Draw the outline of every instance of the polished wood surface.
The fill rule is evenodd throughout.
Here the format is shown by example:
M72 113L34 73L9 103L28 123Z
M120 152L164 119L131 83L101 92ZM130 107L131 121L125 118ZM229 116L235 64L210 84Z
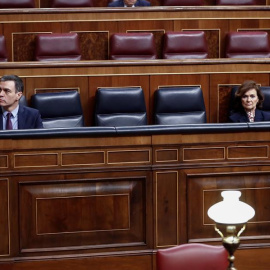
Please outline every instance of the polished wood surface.
M255 208L256 215L249 223L241 238L241 248L236 253L238 269L267 269L270 265L267 254L269 250L269 161L269 131L221 132L216 133L208 132L134 136L92 137L84 136L35 138L19 137L0 139L1 150L0 155L1 178L0 185L1 200L0 261L1 270L14 269L55 269L62 267L69 269L75 265L77 269L107 269L110 264L112 269L155 269L155 251L159 248L164 248L188 242L218 244L222 243L213 227L213 222L207 217L207 209L216 202L221 200L220 191L228 189L241 189L243 200ZM256 261L253 254L262 259Z

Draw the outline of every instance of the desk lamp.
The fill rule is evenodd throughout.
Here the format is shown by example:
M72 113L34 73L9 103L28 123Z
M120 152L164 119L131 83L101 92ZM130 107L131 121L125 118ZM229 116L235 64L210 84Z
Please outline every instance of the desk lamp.
M220 193L223 198L223 201L217 203L210 207L208 211L208 215L211 219L215 221L215 231L217 231L222 238L223 245L229 254L228 258L229 264L227 270L237 270L234 266L234 253L238 247L240 243L240 235L245 229L247 221L251 219L255 214L254 209L246 203L239 201L241 195L241 191L224 191Z

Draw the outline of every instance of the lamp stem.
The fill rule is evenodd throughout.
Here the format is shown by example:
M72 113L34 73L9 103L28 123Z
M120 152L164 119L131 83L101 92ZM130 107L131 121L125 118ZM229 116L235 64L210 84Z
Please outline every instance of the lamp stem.
M237 270L234 266L234 259L235 261L234 253L239 246L240 244L240 239L239 237L241 233L245 230L246 225L244 224L240 231L237 234L237 227L234 225L227 225L226 228L226 236L218 229L216 225L215 226L215 231L217 231L222 238L223 242L222 240L223 245L228 252L229 256L228 257L229 265L227 269L228 270Z

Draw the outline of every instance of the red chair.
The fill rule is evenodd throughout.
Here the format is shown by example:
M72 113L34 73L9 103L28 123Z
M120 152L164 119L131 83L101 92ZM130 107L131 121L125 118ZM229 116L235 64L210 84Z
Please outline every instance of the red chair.
M197 244L185 244L170 248L157 251L157 270L226 270L228 265L227 256L228 258L228 254L223 246L214 246L202 244Z
M58 61L81 60L81 56L79 46L79 39L77 33L60 33L56 34L40 34L36 36L36 50L35 59L38 61Z
M229 58L270 58L270 49L268 37L268 33L263 31L242 31L240 32L231 32L227 34L226 39L226 57Z
M163 6L200 6L204 4L203 0L163 0Z
M0 36L0 62L7 62L8 58L7 60L7 55L6 46L5 37L1 35Z
M51 5L53 8L57 8L74 7L94 7L94 0L78 0L74 1L66 0L53 0Z
M255 0L216 0L216 5L258 5L257 1Z
M33 0L0 0L0 8L34 8L35 6L35 1Z
M115 60L147 60L156 59L157 57L153 33L116 33L111 36L110 41L110 59Z
M168 32L164 34L163 58L166 59L203 59L208 57L208 52L205 34L203 31L185 31L181 32Z

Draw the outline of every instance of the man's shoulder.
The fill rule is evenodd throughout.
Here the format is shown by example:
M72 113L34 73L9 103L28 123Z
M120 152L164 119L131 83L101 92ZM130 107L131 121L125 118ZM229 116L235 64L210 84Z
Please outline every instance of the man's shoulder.
M119 0L118 1L114 1L108 4L108 7L119 7L124 6L123 1Z
M150 2L145 0L138 0L139 3L144 6L150 6Z
M39 114L39 111L36 109L29 107L25 106L21 106L21 104L19 108L19 113L23 113L30 114L34 115Z

